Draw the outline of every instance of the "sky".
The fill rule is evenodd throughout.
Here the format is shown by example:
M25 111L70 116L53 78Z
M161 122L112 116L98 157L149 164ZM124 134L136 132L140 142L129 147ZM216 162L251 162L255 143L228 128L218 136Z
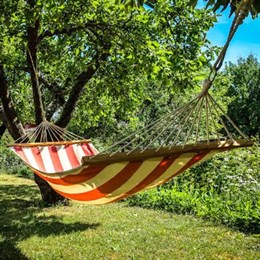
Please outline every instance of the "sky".
M260 62L260 15L259 13L258 18L252 19L251 14L245 19L243 24L240 25L231 42L226 55L224 62L230 62L236 63L237 59L241 57L244 58L248 57L248 55L253 54ZM221 47L225 44L226 40L232 21L234 14L228 19L230 9L228 7L227 10L223 12L218 11L219 16L218 21L214 26L207 34L207 38L211 41L212 45L216 45ZM206 6L201 0L198 7Z

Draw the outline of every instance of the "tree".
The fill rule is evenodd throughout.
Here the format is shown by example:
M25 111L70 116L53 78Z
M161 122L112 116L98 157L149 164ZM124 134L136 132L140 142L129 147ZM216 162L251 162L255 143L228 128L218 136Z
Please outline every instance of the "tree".
M66 127L74 115L85 114L81 111L87 111L88 118L84 120L84 126L89 127L92 121L97 122L99 117L109 116L115 120L121 117L125 117L129 112L145 95L144 83L140 82L140 78L148 81L156 80L165 86L164 91L171 91L171 85L177 85L180 89L194 84L193 76L200 67L206 64L210 51L202 51L201 47L207 44L205 33L213 24L215 17L208 10L196 10L187 6L186 1L156 1L152 9L140 7L125 12L125 6L121 4L115 5L113 1L91 1L87 2L82 0L69 1L37 0L5 0L0 3L0 96L2 106L1 120L15 140L26 132L22 126L27 122L39 124L46 119L54 121L59 127ZM62 199L42 180L36 177L36 181L40 187L43 199L48 203L53 203ZM84 108L76 105L84 103Z
M240 58L236 64L230 62L226 65L222 75L225 77L229 78L230 82L226 94L226 96L232 97L232 100L229 104L227 113L234 121L244 133L251 137L259 136L260 130L260 64L258 60L251 54L247 59Z

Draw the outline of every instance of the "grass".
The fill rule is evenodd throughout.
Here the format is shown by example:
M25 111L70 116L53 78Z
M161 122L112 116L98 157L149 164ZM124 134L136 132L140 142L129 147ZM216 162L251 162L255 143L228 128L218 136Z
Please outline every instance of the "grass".
M60 206L42 209L38 190L31 180L25 179L10 175L0 174L0 259L136 259L241 259L260 259L260 240L258 235L247 235L191 216L177 215L165 212L132 207L128 207L123 203L118 203L96 207L73 203L67 207Z

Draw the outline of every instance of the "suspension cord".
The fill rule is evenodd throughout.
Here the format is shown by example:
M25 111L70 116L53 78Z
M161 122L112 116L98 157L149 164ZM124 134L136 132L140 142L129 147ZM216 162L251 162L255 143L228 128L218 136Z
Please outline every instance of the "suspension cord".
M202 91L200 92L198 96L199 98L206 94L209 89L214 81L220 68L222 67L224 59L226 55L227 50L232 39L238 28L243 22L243 21L248 14L250 9L250 5L252 1L253 0L245 0L240 3L240 5L237 10L236 14L234 18L228 34L227 40L214 64L208 77L204 80L203 85Z
M35 63L34 65L34 63L31 52L29 48L30 47L27 47L27 51L29 56L32 67L36 82L36 88L37 94L39 98L39 105L41 116L43 121L46 121L46 114L45 112L43 103L41 90L39 80L37 68Z

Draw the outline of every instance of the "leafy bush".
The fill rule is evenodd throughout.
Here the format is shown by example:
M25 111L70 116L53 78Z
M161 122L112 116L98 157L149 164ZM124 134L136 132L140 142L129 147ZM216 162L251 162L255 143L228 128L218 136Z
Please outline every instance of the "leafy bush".
M258 144L253 147L245 149L238 149L220 154L201 164L190 169L183 174L164 185L155 189L143 192L128 199L128 204L138 206L157 209L161 209L177 213L186 214L192 214L234 227L247 232L260 232L260 177L259 173L260 165L260 149Z
M12 142L10 137L8 136L10 135L5 135L2 139L0 143L0 155L1 153L0 160L0 172L11 174L15 174L20 175L24 177L32 178L33 174L31 170L26 166L24 162L23 162L16 156L14 154L6 145L7 143L11 143Z

